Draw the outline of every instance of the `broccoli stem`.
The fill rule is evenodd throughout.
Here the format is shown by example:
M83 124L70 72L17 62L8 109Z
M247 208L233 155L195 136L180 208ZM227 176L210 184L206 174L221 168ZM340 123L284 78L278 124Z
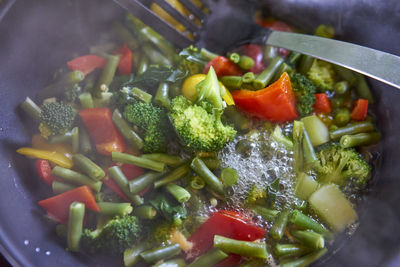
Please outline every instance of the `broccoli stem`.
M163 262L162 262L158 264L152 265L152 267L185 267L186 265L185 261L181 258L175 258L177 259L173 259Z
M155 182L154 183L154 187L157 188L158 188L167 184L168 183L172 182L181 178L190 172L190 166L189 168L188 164L184 164L166 174L166 176L162 178L162 179Z
M201 48L200 51L201 55L208 61L210 61L215 58L219 56L219 55L210 51L205 48Z
M93 149L89 134L88 133L85 127L84 126L80 128L79 141L80 146L79 146L81 154L88 154L94 151L93 150Z
M132 267L141 260L140 253L150 248L150 247L149 243L145 242L142 242L132 247L125 250L123 254L123 258L124 264L125 267Z
M80 146L79 139L79 129L78 127L74 127L71 131L71 140L72 152L74 153L78 153L79 151L79 144Z
M72 160L77 167L91 178L97 181L102 179L105 175L105 173L103 169L87 157L82 154L75 154L72 156Z
M186 267L196 267L213 266L229 256L226 253L219 249L214 248L199 257Z
M291 232L291 235L295 237L297 239L303 244L313 249L317 250L323 248L325 245L324 238L322 235L310 230L306 230L304 231L300 230L296 230Z
M113 217L117 216L121 216L122 217L126 215L131 213L133 209L130 203L123 203L105 202L98 202L97 204L100 210L100 213L104 215Z
M119 162L131 164L140 167L152 170L159 172L163 172L165 167L165 163L159 162L152 160L140 157L137 157L129 154L118 152L112 152L112 161L117 162Z
M128 142L131 145L135 148L139 149L139 150L143 148L144 144L143 140L142 139L131 127L123 118L122 115L118 109L115 109L112 116L112 120L122 135Z
M99 98L104 90L101 88L105 85L108 88L115 75L115 73L117 69L120 57L119 55L108 55L107 58L106 64L103 70L95 87L93 88L92 95Z
M264 219L268 221L274 221L279 212L276 210L272 210L259 205L255 205L251 207L251 211L252 210L257 214L259 215Z
M242 85L242 77L240 76L222 76L220 80L224 86L225 86L232 89L240 89Z
M154 100L154 103L169 110L171 105L169 97L169 87L168 83L164 82L160 82L159 86L158 86Z
M378 132L371 132L369 133L362 133L351 135L343 135L340 139L340 146L344 148L354 147L359 146L363 146L372 145L378 143L381 138L381 134Z
M270 233L271 237L276 240L280 240L282 237L289 218L290 212L289 210L283 210L277 215L271 228Z
M257 75L256 79L253 81L253 85L255 89L262 89L266 87L271 80L275 73L283 62L284 62L284 59L280 57L276 57L272 59L270 63L261 73Z
M294 210L291 214L289 221L294 224L304 229L308 229L320 234L326 234L329 232L324 226L298 210Z
M220 249L226 253L231 253L238 254L243 256L259 258L266 259L268 255L265 243L258 242L242 241L233 239L218 235L214 235L214 248Z
M69 251L71 251L75 252L79 251L79 245L82 234L83 228L83 224L85 212L85 204L83 203L78 202L74 202L70 204L68 221L67 234L67 247Z
M165 187L168 192L179 202L182 203L187 201L190 199L191 195L187 190L180 186L172 183L170 183L165 186Z
M132 194L137 194L149 186L155 181L159 179L165 173L161 173L153 172L150 171L128 182L129 186L129 189Z
M249 70L253 67L255 63L253 59L250 57L245 55L241 55L239 59L239 62L237 63L240 68L244 70Z
M281 262L280 266L283 267L294 267L307 266L318 260L320 258L325 254L326 254L327 250L328 249L324 248L306 255L300 258L296 259L288 259L287 261Z
M129 93L132 97L133 97L141 101L146 103L150 103L152 99L152 95L136 87L132 87Z
M205 182L210 188L218 194L220 195L224 195L223 186L220 180L210 171L205 164L199 157L195 157L192 161L190 165L190 166Z
M79 99L81 104L84 109L89 108L93 108L94 106L93 100L92 96L90 92L85 92L80 95L79 94Z
M140 253L141 258L147 263L149 264L158 262L158 261L170 258L180 253L181 250L179 244L170 244L172 245L168 245L144 251L145 252Z
M137 75L140 75L147 71L148 67L149 67L149 63L147 57L144 55L142 55L140 60L139 65L137 72Z
M61 182L57 181L54 181L52 184L52 190L54 194L60 194L67 191L71 190L75 188L75 186Z
M72 170L58 166L57 166L52 169L52 170L51 174L57 176L70 183L75 184L82 185L86 185L93 189L96 192L100 192L100 190L102 186L102 182L98 181L95 181L89 177Z
M353 123L330 132L330 136L332 140L338 140L344 135L353 135L353 134L369 132L374 130L374 126L372 122L368 121L362 121L364 122Z
M140 205L142 206L135 207L134 211L133 209L133 214L139 218L142 219L153 219L156 217L157 213L156 209L153 207L149 205Z
M114 166L110 168L109 167L108 172L112 177L117 184L124 193L134 204L139 205L143 204L143 200L139 195L131 193L129 189L128 181L127 179L121 170L118 166Z
M252 72L249 72L245 73L242 77L242 82L248 84L252 83L255 79L255 74Z
M205 184L204 180L198 176L193 176L190 180L189 184L191 188L198 190L199 190L203 188L204 188Z
M228 167L221 170L221 179L224 185L227 186L231 186L237 183L238 181L238 174L236 170L232 168Z
M275 247L275 255L279 257L279 258L286 257L294 257L301 256L311 251L311 249L307 247L297 244L277 244Z
M39 122L40 120L40 115L41 111L40 107L36 105L33 100L28 97L26 97L25 101L19 106L24 110L26 114L30 115L35 121Z
M178 156L170 155L163 153L152 153L150 154L142 154L141 157L156 161L165 163L167 165L172 167L176 167L180 165L184 162L184 159L182 157Z

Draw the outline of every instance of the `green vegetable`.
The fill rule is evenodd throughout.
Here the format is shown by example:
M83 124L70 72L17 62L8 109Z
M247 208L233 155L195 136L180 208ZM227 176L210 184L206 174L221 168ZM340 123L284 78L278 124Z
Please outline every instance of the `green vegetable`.
M225 93L219 84L219 81L214 70L212 66L211 65L210 69L207 74L206 78L200 82L196 85L196 89L198 93L198 97L196 101L198 103L205 100L212 104L213 108L214 108L218 110L222 110L224 106L223 103L222 97Z
M170 183L165 186L165 187L168 192L179 202L181 203L185 202L189 200L191 196L189 192L182 187L178 185L171 183Z
M169 199L163 194L157 194L155 198L150 200L149 202L157 211L160 214L169 222L174 224L175 225L179 225L181 224L183 219L187 218L187 213L183 205L179 203L173 199Z
M144 251L145 252L140 253L140 255L145 262L148 263L155 263L161 260L167 259L172 257L180 253L181 250L179 244L170 244L172 245L168 245Z
M169 89L169 84L165 82L161 82L159 85L155 95L154 102L156 104L161 107L163 107L167 109L167 110L170 109Z
M267 195L267 202L269 207L275 208L276 202L276 198L279 190L280 178L277 178L272 182L268 184L266 189Z
M184 159L182 157L178 156L161 153L154 153L150 154L142 154L141 157L156 161L162 162L169 166L174 167L176 167L180 165L184 162Z
M190 180L189 184L191 187L191 188L199 190L203 188L204 188L205 184L204 180L198 176L193 176Z
M333 38L335 34L335 31L333 27L329 25L322 24L318 26L315 31L315 35L320 37L329 38Z
M346 81L340 81L342 82L337 82L334 86L334 90L336 94L342 95L347 93L349 90L349 83Z
M339 108L335 113L334 117L334 121L337 126L343 126L347 124L350 120L350 112L348 108Z
M299 172L297 176L297 181L295 187L295 196L301 199L306 200L307 200L310 195L318 189L319 185L313 178L306 174L302 172Z
M276 57L272 59L270 63L261 73L257 75L255 80L253 81L253 85L255 89L262 89L266 87L273 77L275 73L279 68L280 66L284 61L284 59L280 57Z
M266 259L268 256L266 244L262 242L257 242L241 241L233 239L218 235L214 235L214 248L218 248L227 253L231 253L238 254L243 256L259 258Z
M300 258L293 259L289 259L285 261L281 262L280 266L283 267L300 267L307 266L311 264L316 261L324 255L326 254L327 250L326 248L323 248L319 250L306 255Z
M173 259L166 261L164 261L160 263L154 265L151 267L185 267L186 265L185 261L184 260L180 258L175 258L177 259Z
M239 59L238 65L241 69L245 70L249 70L253 67L255 63L253 59L251 57L243 55L241 55Z
M117 162L126 163L134 165L159 172L163 172L165 168L165 163L160 162L140 157L134 156L129 154L118 152L112 152L112 161Z
M304 231L296 230L297 231L292 231L291 234L293 236L297 239L303 244L315 250L323 248L325 246L325 242L323 236L319 234L309 230Z
M36 121L40 121L40 115L41 111L40 107L36 105L36 104L33 100L28 97L26 97L26 98L22 104L20 106L25 112L26 114L30 116Z
M301 211L297 210L293 210L291 214L289 221L304 229L308 229L320 234L326 234L329 232L328 231L324 226L313 219L304 214Z
M356 91L359 98L367 99L369 104L373 104L375 102L374 99L374 98L367 82L364 75L357 73L356 74L357 82L356 87Z
M52 102L44 104L41 108L39 129L43 137L47 138L52 135L62 134L66 133L70 129L75 118L76 113L74 109L73 109L71 105L60 102Z
M129 189L131 193L136 194L137 194L148 187L149 186L155 181L159 179L165 173L160 173L150 171L146 173L137 177L129 182Z
M381 138L381 134L378 132L371 132L369 133L361 133L353 135L343 135L340 139L340 146L344 148L354 147L359 146L363 146L372 145L378 143Z
M143 204L143 199L138 195L130 192L129 187L128 181L127 179L121 170L119 166L113 166L108 169L108 172L118 186L129 199L137 205L139 205Z
M75 252L79 251L80 246L80 242L82 235L83 224L85 212L85 204L78 202L74 202L70 204L68 221L67 236L67 246L69 251L73 251Z
M315 115L311 115L303 118L301 120L304 124L305 129L307 132L311 142L313 146L317 146L325 143L329 141L329 131L325 124Z
M171 239L173 232L177 231L177 226L170 222L162 221L164 222L155 222L154 226L152 225L149 235L150 240L153 240L158 244L166 243L169 239Z
M296 108L300 115L301 116L305 116L309 114L313 111L313 106L316 100L314 95L316 92L316 88L314 84L305 76L299 73L293 73L290 77L293 93L294 92L296 100Z
M204 254L199 257L186 267L196 267L213 266L224 259L228 257L228 255L221 250L219 249L211 249Z
M264 219L268 221L274 221L274 220L276 216L279 212L276 210L272 210L259 205L255 205L250 208L255 212L255 213L259 215Z
M133 246L134 247L128 248L126 249L123 254L123 258L124 266L127 267L132 267L141 260L140 253L142 253L144 251L149 249L150 247L149 243L146 242L142 242L138 244Z
M54 194L60 194L67 191L74 189L76 186L69 184L57 181L54 181L52 184L52 190Z
M352 123L346 126L342 127L330 132L330 136L332 140L336 140L340 139L341 136L346 135L350 135L360 133L373 131L374 130L374 126L372 122L368 121L364 121L362 122Z
M277 240L281 240L283 236L284 230L286 226L290 215L290 211L288 210L283 210L277 215L271 228L269 233L273 239Z
M129 144L138 149L142 149L144 145L142 139L131 127L123 118L121 113L120 113L118 109L115 109L112 116L112 120L118 129L119 131L128 142Z
M222 183L207 167L204 163L199 157L195 157L192 161L190 165L190 166L205 182L214 192L220 195L224 195L223 187Z
M96 192L100 192L100 190L102 186L102 182L100 181L96 181L92 179L85 175L84 175L72 170L58 166L57 166L52 169L51 174L59 177L66 181L66 182L79 185L86 185L93 189Z
M231 186L237 183L238 181L238 174L236 170L232 168L228 167L221 170L221 179L224 185L227 186Z
M95 180L99 180L103 178L105 174L104 170L90 159L87 157L81 154L75 154L72 156L72 160L77 167L91 178Z
M99 98L101 96L101 92L107 91L109 86L115 75L118 65L120 59L120 55L108 55L107 58L106 64L103 69L103 71L100 76L95 87L93 88L92 92L92 96L95 97Z
M157 188L158 188L164 185L179 179L183 177L190 172L190 168L188 164L184 164L178 167L179 168L174 169L168 173L161 179L154 182L154 187Z
M224 115L228 118L229 122L233 124L238 131L244 131L250 129L250 128L252 124L252 120L249 118L241 111L236 107L236 106L232 105L227 107L224 111Z
M311 66L311 67L307 73L307 77L316 85L319 91L323 92L327 90L332 90L336 80L334 71L331 63L316 59L315 58Z
M313 250L303 245L295 244L277 244L275 247L275 253L279 258L286 257L294 257L301 256Z
M276 125L272 134L273 139L277 142L282 144L286 147L290 149L294 148L293 147L293 143L288 137L284 135L280 126L278 125Z
M100 210L101 214L113 217L116 216L123 216L127 215L131 213L133 209L130 203L123 203L105 202L98 202L97 204Z
M243 81L241 76L222 76L220 80L223 84L225 86L228 88L233 89L240 89L242 85Z
M157 214L157 213L156 209L149 205L140 205L142 206L135 207L133 211L133 215L137 216L140 219L145 219L150 220L155 218Z

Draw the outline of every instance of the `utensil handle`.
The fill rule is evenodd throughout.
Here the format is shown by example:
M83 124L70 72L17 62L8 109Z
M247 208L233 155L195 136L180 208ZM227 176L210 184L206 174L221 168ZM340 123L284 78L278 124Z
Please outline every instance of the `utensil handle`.
M336 64L360 73L400 89L400 57L395 55L358 45L341 41L309 35L283 32L271 32L267 38L266 43L270 45L280 47L318 58L334 64Z

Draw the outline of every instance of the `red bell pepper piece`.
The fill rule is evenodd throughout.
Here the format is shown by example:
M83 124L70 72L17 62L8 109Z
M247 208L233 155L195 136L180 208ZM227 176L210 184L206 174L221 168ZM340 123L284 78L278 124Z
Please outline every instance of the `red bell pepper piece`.
M79 114L90 135L96 146L98 153L105 155L111 155L112 152L125 152L126 146L123 138L112 121L112 114L110 109L106 108L88 108L88 109L79 110Z
M351 119L359 121L361 121L365 119L367 115L368 107L368 100L366 99L357 99L354 103L353 109L350 114Z
M263 71L265 67L263 61L264 54L260 45L252 44L246 44L248 45L244 45L242 48L244 54L250 57L254 60L254 66L249 70L252 72L256 74L257 74Z
M51 185L56 179L57 181L57 177L51 174L51 169L52 171L50 164L48 160L41 159L37 159L35 162L35 165L37 172L42 180L48 184Z
M237 107L257 118L264 119L276 122L283 122L293 120L298 117L295 101L295 96L292 90L289 76L285 71L278 80L266 88L257 91L247 90L238 90L231 92Z
M258 227L248 220L239 213L231 211L220 210L214 213L207 221L203 223L189 239L189 241L193 243L192 249L186 254L186 258L193 259L208 251L213 245L213 240L215 235L221 235L230 238L247 241L253 241L262 238L265 234L265 229Z
M100 56L94 55L89 54L89 55L82 56L74 59L68 62L67 63L68 67L73 71L78 70L82 72L86 75L90 73L94 70L98 68L102 68L106 65L106 60Z
M234 75L235 76L241 76L243 73L239 67L234 63L228 59L222 56L219 56L208 62L203 71L203 73L207 74L212 65L218 77Z
M331 112L331 105L330 101L328 97L325 93L317 93L319 94L314 94L316 100L313 106L315 112L327 114Z
M261 19L257 20L257 22L260 26L264 27L269 28L275 31L292 32L293 32L293 28L284 22L272 18L268 18L266 19Z
M123 46L115 51L115 53L120 55L120 59L118 65L118 69L120 74L123 75L127 75L131 73L132 71L132 51L128 48L126 44L123 45Z
M99 212L100 211L93 194L91 190L88 186L81 186L76 188L52 197L39 201L38 204L44 208L45 208L47 213L51 218L60 223L65 224L68 222L70 204L75 201L84 203L86 208Z
M239 265L242 260L242 256L237 254L228 254L228 257L216 264L214 267L234 267L239 266Z

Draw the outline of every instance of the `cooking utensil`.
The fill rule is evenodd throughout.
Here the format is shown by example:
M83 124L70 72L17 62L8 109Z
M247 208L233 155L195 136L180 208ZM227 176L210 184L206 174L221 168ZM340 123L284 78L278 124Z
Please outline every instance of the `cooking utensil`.
M377 50L341 41L302 34L273 31L259 26L254 22L254 11L250 1L217 1L209 8L211 12L207 16L189 0L181 0L182 4L197 17L206 19L200 28L191 20L179 12L165 0L157 0L149 1L159 5L185 27L195 37L192 41L187 34L178 31L149 9L141 0L113 0L118 4L140 18L147 24L155 29L179 47L183 48L196 41L200 47L205 47L219 53L225 52L237 44L252 41L279 47L298 52L342 66L363 74L400 89L400 57Z

